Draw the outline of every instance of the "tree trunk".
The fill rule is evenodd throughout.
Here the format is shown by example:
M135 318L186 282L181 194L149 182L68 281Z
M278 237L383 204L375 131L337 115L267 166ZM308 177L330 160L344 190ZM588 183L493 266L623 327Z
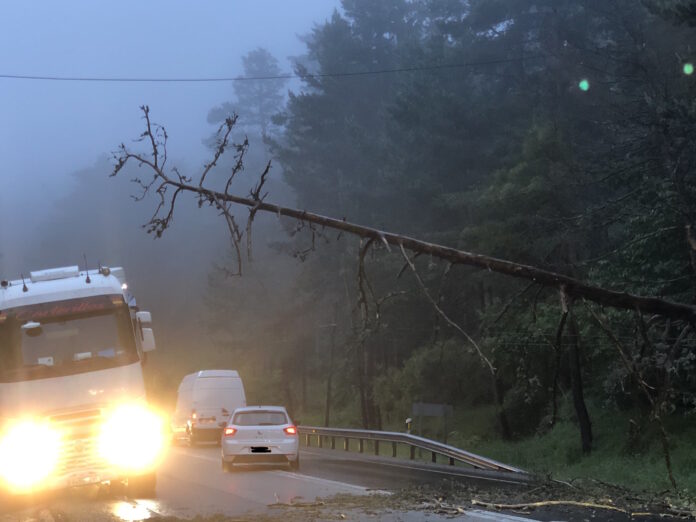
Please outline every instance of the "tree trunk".
M337 307L334 308L334 321L331 330L329 354L329 363L326 388L326 394L324 426L328 427L330 424L330 416L332 404L332 382L334 367L335 340L337 323Z
M357 359L358 387L360 402L361 417L363 429L369 429L370 422L369 417L365 369L365 351L364 340L358 340L357 351L356 355Z
M494 396L494 401L498 410L498 416L501 432L501 436L506 440L511 439L511 433L508 420L503 405L503 401L504 395L502 391L502 384L496 374L492 374L491 377Z
M579 333L576 319L572 310L572 306L569 306L569 331L570 335L569 348L569 366L571 381L571 387L574 407L579 425L582 449L583 453L591 453L592 445L593 438L590 418L585 404L582 377L580 350Z

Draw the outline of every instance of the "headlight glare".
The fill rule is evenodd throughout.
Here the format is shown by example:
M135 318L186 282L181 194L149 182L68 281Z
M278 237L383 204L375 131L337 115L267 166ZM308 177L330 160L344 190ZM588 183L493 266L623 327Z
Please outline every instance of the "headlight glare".
M125 472L141 472L153 468L162 457L166 444L165 423L163 418L142 404L127 404L117 408L108 416L106 421L102 426L99 441L99 450L101 457L113 466Z
M46 479L55 468L59 458L61 438L60 434L47 424L29 420L10 425L0 440L0 477L10 488L23 491L30 490Z

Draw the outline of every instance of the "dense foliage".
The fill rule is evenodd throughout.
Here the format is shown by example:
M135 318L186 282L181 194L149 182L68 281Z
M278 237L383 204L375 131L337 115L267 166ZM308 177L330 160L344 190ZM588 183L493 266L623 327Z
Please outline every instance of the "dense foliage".
M302 208L468 250L546 268L618 290L693 303L696 260L696 186L693 171L696 160L696 77L687 73L696 40L692 12L677 2L578 0L344 0L340 11L306 37L307 53L296 61L302 83L280 108L279 86L265 97L236 93L255 119L270 112L265 101L275 100L279 109L273 120L279 131L264 140ZM217 320L209 327L251 367L260 362L280 364L276 387L263 393L288 401L303 412L325 412L321 420L379 427L399 425L416 401L451 403L459 411L490 404L502 437L518 437L546 430L556 422L562 396L571 396L586 452L593 446L590 424L594 407L628 411L627 442L637 448L661 430L647 427L670 414L685 415L696 410L693 339L685 324L571 302L566 316L557 293L470 269L442 266L427 258L415 260L422 279L443 311L473 337L496 369L491 376L471 344L437 314L397 254L376 249L360 264L357 240L294 228L278 247L304 260L296 273L285 275L275 297L282 312L259 310L254 341L230 337L245 321ZM220 283L219 274L212 287L227 288L225 304L216 299L216 310L250 305L250 293L235 297L235 283ZM275 64L265 56L268 66L256 75L273 75Z

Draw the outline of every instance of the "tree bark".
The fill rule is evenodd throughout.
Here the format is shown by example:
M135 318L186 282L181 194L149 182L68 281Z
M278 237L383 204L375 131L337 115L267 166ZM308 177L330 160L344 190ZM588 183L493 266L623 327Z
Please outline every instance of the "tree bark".
M571 387L574 407L579 425L581 440L581 444L583 453L591 453L593 438L590 418L585 404L582 377L582 370L580 350L579 332L576 319L573 313L572 306L569 305L568 309L570 338L569 343L569 366L571 381Z
M422 254L427 254L457 264L472 266L518 278L529 280L544 286L564 287L568 296L575 298L583 298L602 305L622 309L660 315L696 323L696 306L674 302L655 297L640 296L624 292L619 292L588 284L568 276L535 267L419 240L408 236L383 231L349 222L344 219L337 219L301 210L281 206L257 200L215 191L198 186L164 178L168 184L182 191L192 192L211 202L220 201L241 205L260 211L269 212L356 235L365 238L371 238L386 245L402 246L407 249Z
M504 395L502 391L501 381L497 376L497 372L491 375L493 387L494 399L498 412L498 416L501 432L501 436L506 440L510 440L512 436L507 417L503 404L504 399Z
M332 405L332 383L334 367L335 338L337 322L337 307L334 308L334 320L331 331L329 354L329 365L327 378L326 391L325 411L324 426L328 427L330 424L330 416Z

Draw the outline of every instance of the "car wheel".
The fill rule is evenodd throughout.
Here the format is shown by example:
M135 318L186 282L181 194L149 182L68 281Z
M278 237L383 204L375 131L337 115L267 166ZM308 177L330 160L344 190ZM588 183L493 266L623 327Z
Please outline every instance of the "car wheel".
M155 472L147 474L128 478L127 495L132 498L156 498L156 489L157 477Z
M222 468L223 472L232 472L233 470L233 463L231 462L227 462L223 460L222 461Z
M196 447L198 443L198 441L193 432L189 433L187 441L189 447Z

